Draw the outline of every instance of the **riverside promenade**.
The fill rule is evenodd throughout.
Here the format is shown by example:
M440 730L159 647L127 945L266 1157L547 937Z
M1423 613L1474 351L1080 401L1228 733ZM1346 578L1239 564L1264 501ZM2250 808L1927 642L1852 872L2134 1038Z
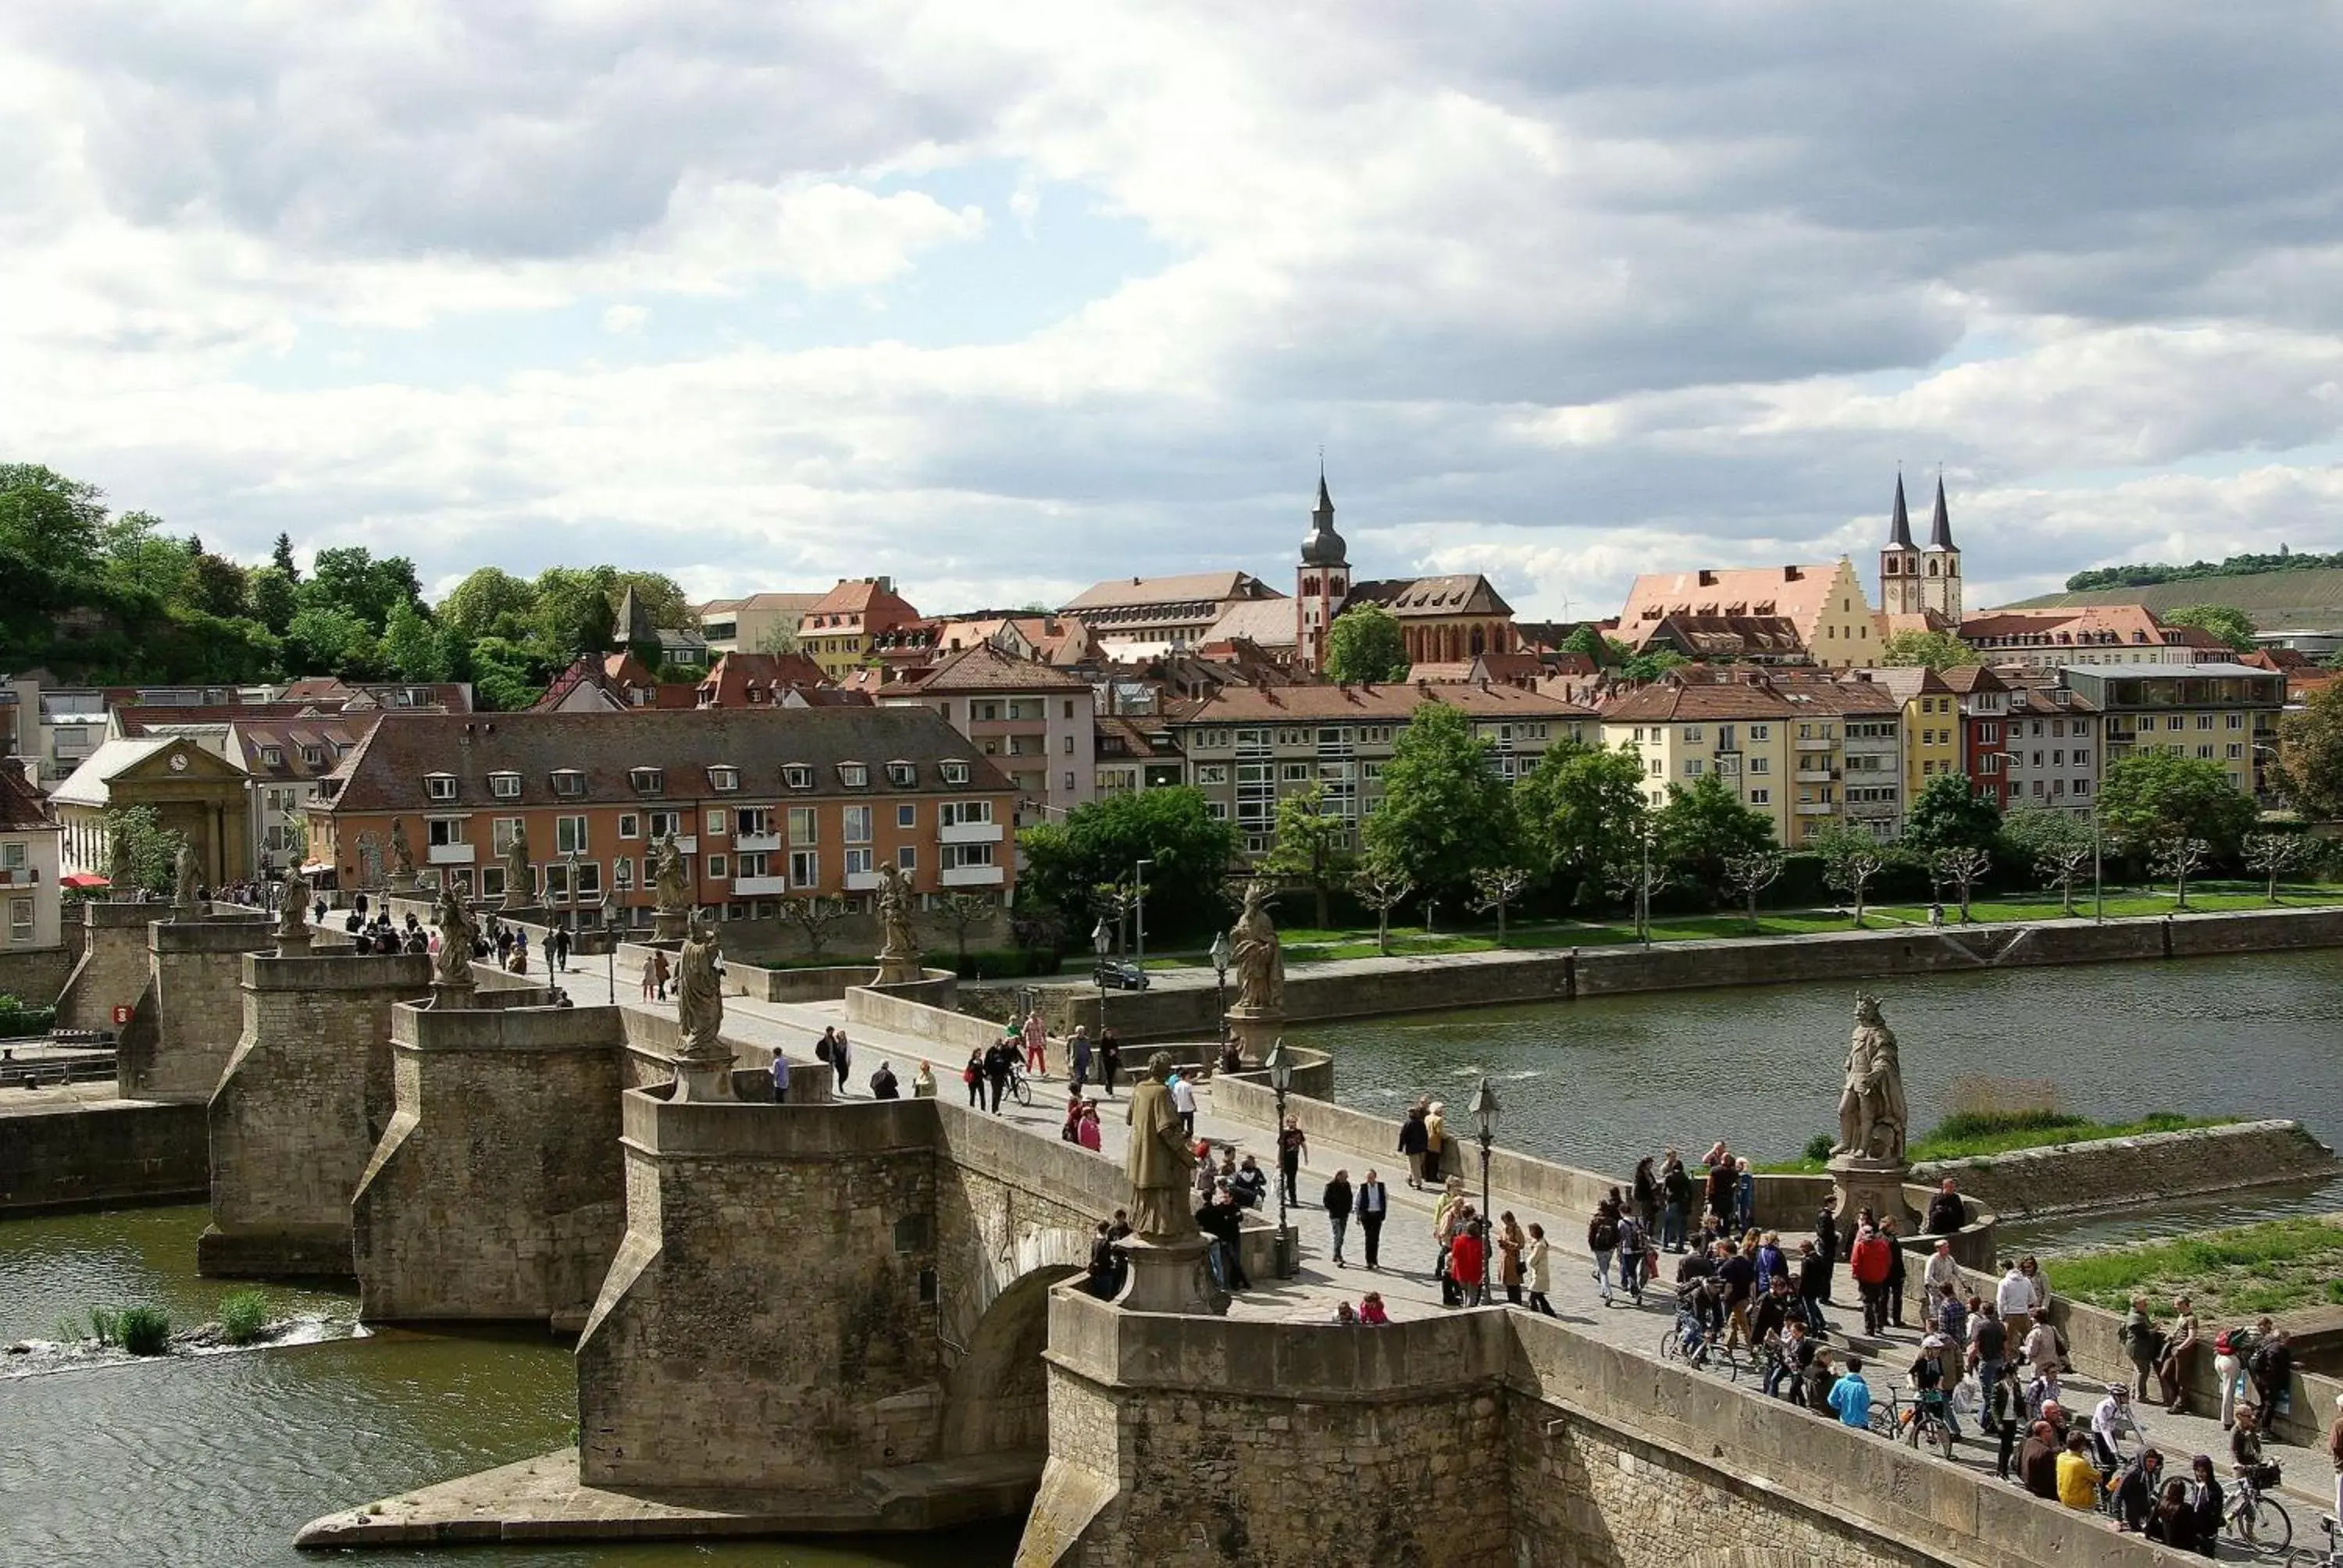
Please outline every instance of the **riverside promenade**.
M1302 1322L1331 1321L1338 1302L1377 1290L1395 1322L1446 1315L1433 1273L1433 1192L1407 1190L1404 1160L1391 1151L1339 1146L1313 1140L1298 1185L1305 1202L1289 1212L1300 1241L1300 1268L1290 1280L1258 1278L1231 1305L1232 1318ZM908 1098L916 1062L931 1064L940 1097L966 1099L960 1075L966 1054L939 1042L846 1020L843 1002L771 1003L735 994L726 997L725 1034L745 1045L806 1060L825 1027L843 1028L852 1039L852 1083L843 1089L846 1099L867 1099L870 1074L891 1061ZM1638 1307L1622 1291L1604 1303L1584 1244L1588 1213L1543 1211L1499 1182L1492 1190L1492 1209L1544 1225L1554 1251L1551 1300L1561 1321L1584 1334L1637 1355L1654 1356L1673 1319L1672 1257L1663 1257L1663 1273ZM1380 1172L1390 1188L1391 1214L1383 1234L1381 1270L1365 1271L1355 1221L1346 1249L1353 1266L1334 1266L1325 1217L1315 1201L1326 1180L1339 1168L1357 1182L1370 1168ZM2179 1474L2194 1453L2210 1453L2226 1474L2227 1436L2211 1419L2167 1414L2145 1406L2148 1433ZM1272 1130L1215 1105L1209 1081L1200 1088L1197 1133L1215 1144L1254 1154L1275 1180ZM1069 1090L1059 1044L1053 1043L1049 1077L1034 1081L1031 1106L1004 1101L1001 1120L1036 1137L1057 1141ZM2298 1543L2308 1540L2318 1510L2328 1502L2324 1455L2282 1446L2273 1452L2287 1466L2285 1499L2296 1518ZM1891 1330L1880 1342L1865 1342L1865 1375L1878 1399L1900 1389L1921 1335L1916 1330ZM608 1000L605 965L596 962L551 978L582 1004ZM1956 1461L1991 1485L1996 1447L1978 1440L1968 1422ZM1127 1132L1116 1099L1101 1104L1102 1157L1121 1169ZM2066 1403L2084 1422L2105 1391L2103 1383L2072 1376ZM619 1000L629 1006L670 1011L673 1005L641 1001L639 970L617 969ZM1860 1320L1851 1281L1839 1288L1835 1326ZM1465 1147L1466 1184L1478 1202L1477 1163ZM1764 1398L1754 1378L1744 1376L1739 1386L1749 1399ZM1143 1065L1148 1047L1127 1050L1126 1067ZM1843 1362L1847 1342L1843 1331L1833 1341ZM2223 1558L2252 1560L2227 1544ZM1987 1295L1994 1282L1980 1276L1975 1282ZM1263 1211L1274 1219L1274 1193Z

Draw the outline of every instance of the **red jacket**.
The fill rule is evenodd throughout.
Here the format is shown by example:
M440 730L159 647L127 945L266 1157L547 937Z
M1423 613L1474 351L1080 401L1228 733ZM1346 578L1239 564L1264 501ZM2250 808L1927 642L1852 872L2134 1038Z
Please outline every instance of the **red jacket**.
M1866 1239L1857 1241L1850 1252L1849 1262L1851 1273L1859 1284L1876 1285L1885 1283L1891 1272L1892 1247L1885 1238L1875 1232Z
M1460 1284L1470 1285L1482 1282L1484 1264L1483 1247L1479 1239L1469 1232L1458 1234L1452 1241L1449 1258L1449 1271L1452 1278Z

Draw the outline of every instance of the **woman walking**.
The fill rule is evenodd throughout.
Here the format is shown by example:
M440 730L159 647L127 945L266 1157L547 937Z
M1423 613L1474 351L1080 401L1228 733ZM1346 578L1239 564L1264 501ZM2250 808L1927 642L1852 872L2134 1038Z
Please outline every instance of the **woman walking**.
M1528 1243L1527 1238L1513 1212L1508 1211L1502 1214L1498 1245L1500 1261L1499 1282L1505 1287L1507 1304L1521 1305L1524 1276L1523 1257Z
M1532 1310L1548 1316L1557 1316L1547 1296L1551 1288L1550 1248L1542 1225L1533 1222L1528 1228L1528 1244L1524 1259L1529 1305Z

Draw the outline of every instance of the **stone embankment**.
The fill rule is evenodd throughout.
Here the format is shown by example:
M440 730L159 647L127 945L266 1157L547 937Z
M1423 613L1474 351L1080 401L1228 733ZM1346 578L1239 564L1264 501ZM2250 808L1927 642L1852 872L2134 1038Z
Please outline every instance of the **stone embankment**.
M2151 1203L2167 1199L2338 1174L2337 1155L2294 1121L2268 1120L2217 1127L2055 1145L1915 1166L1913 1179L1931 1183L1950 1177L1961 1191L2006 1220Z

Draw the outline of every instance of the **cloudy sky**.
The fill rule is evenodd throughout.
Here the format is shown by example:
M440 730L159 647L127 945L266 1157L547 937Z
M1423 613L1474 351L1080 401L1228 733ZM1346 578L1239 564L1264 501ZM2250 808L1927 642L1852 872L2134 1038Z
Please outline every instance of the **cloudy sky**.
M666 569L704 596L889 572L930 611L1060 598L1103 576L1241 566L1288 584L1322 447L1360 571L1484 570L1525 614L1612 614L1636 569L1873 552L1900 461L1920 491L1943 466L1977 604L2041 589L2081 566L2264 548L2342 548L2343 10L2282 0L2231 8L2153 0L1482 5L671 0L313 5L292 0L32 0L0 17L0 457L47 462L249 559L276 535L408 552L435 588L483 562L518 571L598 560Z

